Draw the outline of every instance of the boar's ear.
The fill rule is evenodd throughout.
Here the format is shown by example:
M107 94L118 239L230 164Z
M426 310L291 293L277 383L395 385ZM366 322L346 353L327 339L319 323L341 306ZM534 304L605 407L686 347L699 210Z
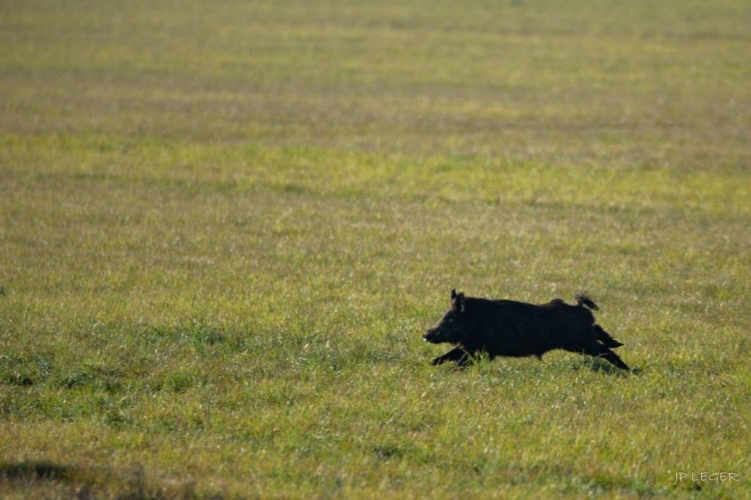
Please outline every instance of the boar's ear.
M459 312L464 312L465 306L465 297L463 292L457 293L456 294L456 290L452 290L452 296L451 305L453 309Z

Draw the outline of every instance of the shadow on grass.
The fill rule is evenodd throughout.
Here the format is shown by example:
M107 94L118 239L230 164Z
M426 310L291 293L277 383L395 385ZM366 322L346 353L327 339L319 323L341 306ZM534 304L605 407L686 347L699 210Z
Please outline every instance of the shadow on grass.
M574 369L577 370L581 368L586 368L596 373L603 373L608 375L623 376L630 374L638 375L643 370L640 368L631 368L628 372L615 366L606 361L596 358L585 358L579 361L574 365Z
M91 469L53 463L49 461L25 461L16 463L0 463L0 498L11 492L22 493L24 497L39 498L76 498L80 499L115 498L119 500L142 499L182 499L197 498L193 480L159 480L153 477L148 477L143 467L139 466L118 470L103 468Z
M39 480L60 481L65 482L72 481L77 474L78 470L76 468L64 465L59 465L45 461L33 462L26 461L18 463L0 463L0 480L13 481L30 481Z
M574 371L583 370L589 370L595 373L600 373L608 375L617 376L637 375L642 373L643 369L639 367L634 367L627 371L619 368L604 360L599 358L589 357L583 357L574 361L569 365L567 360L560 368L571 365ZM479 358L473 359L466 365L460 366L453 363L445 363L446 370L460 373L471 368L487 371L491 370L493 366L503 366L504 357L499 357L499 361L491 361L487 355L484 355ZM556 361L547 363L542 361L534 367L530 364L524 366L520 364L513 365L514 361L507 361L512 358L505 358L506 363L505 368L514 372L519 372L540 374L554 369Z

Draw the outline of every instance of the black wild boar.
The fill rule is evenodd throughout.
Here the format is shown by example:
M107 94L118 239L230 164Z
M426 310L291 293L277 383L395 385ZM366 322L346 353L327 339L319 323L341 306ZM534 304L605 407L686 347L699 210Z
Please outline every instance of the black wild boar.
M492 300L469 297L451 290L451 308L422 338L431 343L453 343L456 347L447 353L434 359L432 365L453 361L460 366L465 366L483 353L487 353L491 360L497 356L510 356L515 357L536 356L541 360L543 354L555 348L602 358L619 368L629 370L628 366L611 349L622 345L596 324L591 310L598 310L596 304L583 293L576 296L576 305L567 304L559 298L548 303L539 305L507 300Z

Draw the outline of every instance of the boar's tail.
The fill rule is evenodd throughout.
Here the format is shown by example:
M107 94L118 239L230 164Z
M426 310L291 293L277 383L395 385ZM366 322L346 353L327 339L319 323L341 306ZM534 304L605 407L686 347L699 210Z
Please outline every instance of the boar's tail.
M594 311L599 310L598 306L584 293L578 293L575 297L578 306L585 306Z

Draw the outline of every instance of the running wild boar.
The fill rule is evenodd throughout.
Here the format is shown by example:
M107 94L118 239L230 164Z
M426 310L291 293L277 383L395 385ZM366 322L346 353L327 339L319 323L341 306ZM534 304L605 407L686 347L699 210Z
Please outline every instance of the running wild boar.
M460 366L465 366L485 352L491 360L498 356L509 356L516 357L535 356L541 360L543 354L551 350L560 349L602 358L625 371L630 369L612 349L622 345L596 324L591 310L598 310L596 304L584 294L575 295L576 305L571 305L558 298L548 303L539 305L507 300L493 300L469 297L451 290L451 307L438 322L423 335L424 340L434 344L449 343L457 346L445 354L434 359L431 364L436 365L451 361Z

